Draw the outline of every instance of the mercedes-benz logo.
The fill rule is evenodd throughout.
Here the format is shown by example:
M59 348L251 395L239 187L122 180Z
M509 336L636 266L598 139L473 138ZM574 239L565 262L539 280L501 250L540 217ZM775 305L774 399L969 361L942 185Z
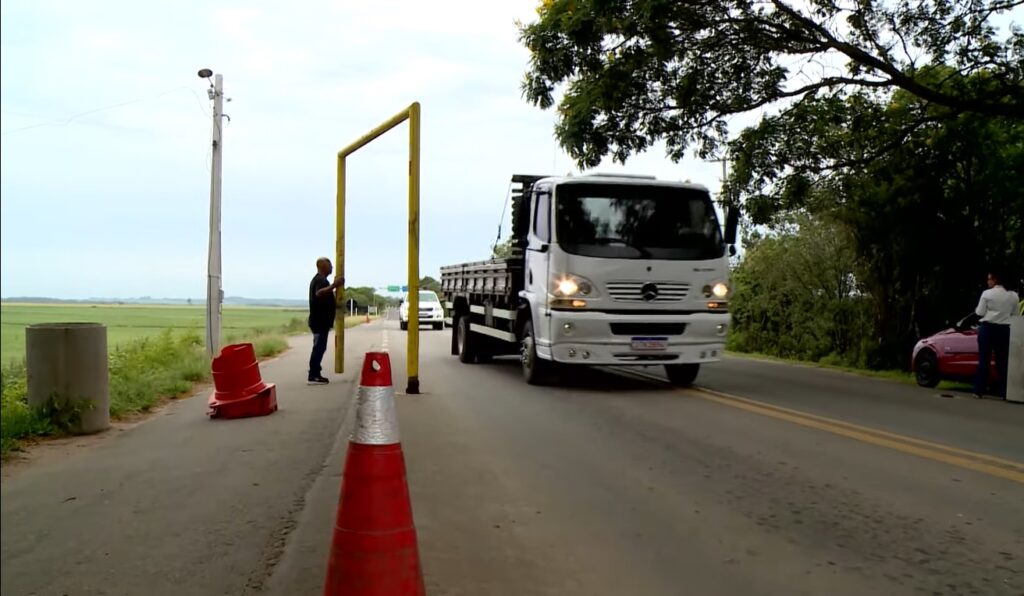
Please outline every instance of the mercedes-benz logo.
M659 291L657 285L653 283L645 283L641 288L641 295L645 301L652 301L658 297Z

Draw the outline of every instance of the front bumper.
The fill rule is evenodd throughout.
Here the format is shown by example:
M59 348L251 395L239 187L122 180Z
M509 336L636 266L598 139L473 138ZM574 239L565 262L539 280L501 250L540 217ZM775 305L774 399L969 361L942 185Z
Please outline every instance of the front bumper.
M729 313L700 313L684 315L635 315L577 311L549 311L550 335L552 341L538 344L539 356L563 363L575 363L597 365L643 365L699 363L719 361L724 354L730 318ZM660 349L640 349L633 344L638 337L665 343Z
M440 323L444 321L444 315L443 311L432 311L428 312L421 312L419 315L419 324ZM400 313L400 321L405 322L409 321L408 313Z

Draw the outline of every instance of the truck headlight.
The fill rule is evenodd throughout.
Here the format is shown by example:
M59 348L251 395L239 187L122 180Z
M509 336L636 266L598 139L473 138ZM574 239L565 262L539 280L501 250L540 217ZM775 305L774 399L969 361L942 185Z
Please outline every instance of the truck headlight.
M719 282L712 286L710 284L703 287L703 293L706 298L710 298L714 296L719 299L725 298L729 292L729 288L727 284L722 282Z
M591 297L596 293L593 284L588 280L582 277L570 274L555 276L552 281L552 287L551 292L553 296L561 298L582 297Z

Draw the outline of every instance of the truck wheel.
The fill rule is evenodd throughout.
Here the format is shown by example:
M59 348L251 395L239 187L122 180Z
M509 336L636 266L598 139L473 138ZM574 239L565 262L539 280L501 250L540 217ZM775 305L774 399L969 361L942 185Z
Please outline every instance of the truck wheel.
M694 363L692 364L687 364L665 365L665 369L669 380L673 385L681 387L688 387L692 385L698 375L700 364Z
M527 383L533 385L542 385L546 379L547 374L549 367L548 362L541 359L537 356L534 331L532 321L527 320L523 329L523 336L521 342L521 361L523 376Z
M474 363L476 360L476 350L475 339L470 329L470 316L467 314L458 319L456 332L457 336L457 345L459 360L463 363Z
M400 321L400 330L405 331L409 330L408 329L408 322L404 321Z

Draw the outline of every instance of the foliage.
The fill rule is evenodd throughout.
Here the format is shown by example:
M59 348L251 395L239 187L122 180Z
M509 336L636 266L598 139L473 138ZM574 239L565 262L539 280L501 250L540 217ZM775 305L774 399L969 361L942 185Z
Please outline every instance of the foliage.
M768 235L754 235L745 254L733 273L734 294L730 304L733 326L729 341L730 349L814 362L858 366L863 365L871 345L872 327L870 299L860 292L855 275L857 261L851 236L840 224L800 215L790 218L779 230Z
M749 0L638 0L615 2L600 0L546 0L538 10L539 20L519 28L521 41L531 53L531 62L522 87L527 100L544 109L554 106L556 88L564 85L556 133L563 147L583 167L594 167L609 153L619 162L664 138L671 158L678 160L695 143L702 158L716 153L727 137L730 116L810 98L839 102L852 94L887 95L902 89L928 107L941 107L935 115L953 116L964 113L1024 119L1024 32L1017 26L1001 37L993 22L1022 3L1018 1L897 0L840 4L830 0L767 0L759 3ZM927 66L949 64L955 76L935 78Z
M369 287L346 287L343 295L344 301L343 307L346 313L349 309L348 300L355 300L355 310L364 310L368 306L372 306L375 302L375 297L379 303L381 298L377 297L375 288Z
M852 232L858 257L858 275L875 305L875 335L885 339L869 361L872 366L909 366L908 356L915 339L933 333L972 310L989 268L1003 268L1011 285L1024 275L1024 197L1019 181L1024 178L1024 121L987 118L968 113L913 127L923 109L916 99L899 93L885 106L863 97L847 102L807 101L787 115L763 122L759 127L746 131L739 141L733 180L745 190L747 210L755 222L771 223L778 214L801 208L841 222ZM767 184L779 162L790 164L783 184ZM791 148L801 152L816 159L799 160Z
M420 290L426 290L433 291L439 295L442 293L442 289L441 285L439 281L429 276L426 276L421 279L419 283Z
M0 401L0 453L5 455L11 450L17 447L18 439L51 434L57 430L44 413L29 408L27 402L27 378L24 362L9 362L0 369L0 387L2 387L2 401Z
M514 237L509 237L504 241L494 246L492 250L492 258L509 258L512 254Z
M157 336L145 338L114 350L109 357L110 413L114 418L148 410L162 398L179 396L190 390L193 383L207 380L209 376L209 361L204 353L202 338L194 333L175 336L169 329Z
M908 129L923 108L914 98L899 93L884 106L863 96L853 101L805 101L789 114L766 120L740 137L733 180L745 190L747 211L755 222L778 226L781 215L800 209L841 225L851 236L856 257L855 274L873 307L873 335L880 339L865 361L872 367L908 367L911 348L918 338L938 331L973 310L989 268L1003 268L1010 286L1024 275L1024 197L1019 181L1024 178L1024 121L999 120L966 113ZM789 164L781 184L768 184L778 163ZM797 153L819 160L800 160Z
M110 417L117 419L148 410L170 398L182 396L192 391L194 384L210 381L210 364L199 335L194 332L180 333L169 328L154 336L142 337L114 348L109 355ZM80 411L80 404L52 401L42 408L30 409L27 400L27 376L24 362L12 362L2 368L2 408L0 414L2 433L2 451L4 455L17 448L20 439L65 433ZM273 356L287 349L288 345L281 332L295 332L300 322L304 328L305 320L294 319L290 324L279 328L277 333L263 330L253 332L250 338L231 336L226 337L226 343L252 342L258 358Z

